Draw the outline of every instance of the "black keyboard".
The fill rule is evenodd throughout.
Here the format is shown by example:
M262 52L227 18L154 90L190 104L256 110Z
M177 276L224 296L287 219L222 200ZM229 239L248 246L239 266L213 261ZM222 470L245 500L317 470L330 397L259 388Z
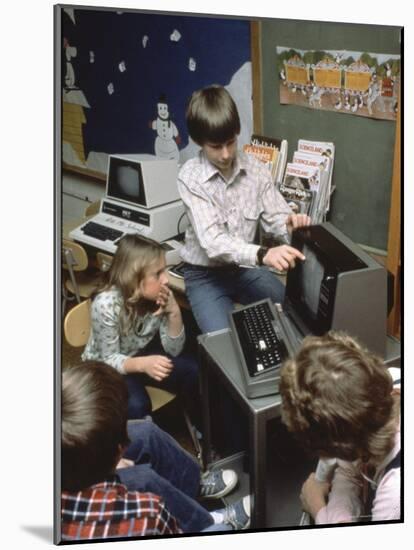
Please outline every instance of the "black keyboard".
M264 300L232 312L233 324L233 328L237 333L237 338L250 376L255 377L280 367L282 363L289 355L286 345L276 322L276 317L271 308L274 305L268 300Z
M85 235L90 236L97 239L102 241L107 240L114 241L119 238L123 235L122 231L118 230L90 221L81 228Z

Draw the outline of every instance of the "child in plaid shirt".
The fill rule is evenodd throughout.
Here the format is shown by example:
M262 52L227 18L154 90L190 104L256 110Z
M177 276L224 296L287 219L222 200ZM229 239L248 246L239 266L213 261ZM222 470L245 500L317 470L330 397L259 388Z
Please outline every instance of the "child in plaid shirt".
M222 482L222 471L200 475L199 467L195 460L182 450L172 438L149 421L136 421L129 426L127 422L127 387L121 374L111 367L102 363L88 362L65 370L62 375L61 462L61 537L64 541L167 535L208 530L226 530L247 528L249 524L250 503L246 497L225 509L209 513L194 499L195 495L217 498L211 490L211 479ZM219 487L222 496L231 491L235 485ZM152 491L162 492L161 497Z
M181 533L176 521L170 514L161 498L150 493L129 492L115 474L115 468L129 442L127 431L127 389L120 375L111 367L101 364L86 364L65 370L62 379L62 447L61 480L62 485L61 504L61 535L63 540L100 539L120 537L161 535Z

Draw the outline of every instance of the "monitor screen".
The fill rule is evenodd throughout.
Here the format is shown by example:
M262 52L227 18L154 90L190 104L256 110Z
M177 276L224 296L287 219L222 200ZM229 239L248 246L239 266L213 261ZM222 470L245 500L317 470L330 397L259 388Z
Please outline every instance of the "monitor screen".
M140 162L129 159L124 159L111 156L109 159L107 181L107 196L116 200L124 201L139 206L147 206L145 191L143 180L142 170Z
M301 298L308 312L314 320L317 318L319 305L321 286L325 270L323 265L313 250L306 244L303 247L302 251L307 260L300 265L300 278Z
M292 236L292 246L301 251L305 256L306 260L297 263L295 268L288 273L286 295L306 325L310 327L311 331L316 334L322 334L331 328L332 317L336 301L336 287L340 274L352 271L364 270L368 266L342 241L328 229L330 225L326 224L297 229Z

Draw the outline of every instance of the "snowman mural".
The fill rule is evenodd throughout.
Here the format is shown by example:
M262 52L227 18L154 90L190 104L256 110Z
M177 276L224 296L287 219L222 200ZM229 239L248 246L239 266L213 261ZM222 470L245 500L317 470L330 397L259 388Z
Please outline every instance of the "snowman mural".
M180 143L180 138L178 130L174 122L170 119L169 110L165 95L161 95L157 104L157 111L158 115L156 119L150 122L150 127L157 132L157 136L155 140L155 155L160 157L179 160L179 150L177 144Z
M63 46L64 50L66 59L66 68L65 81L64 79L66 89L75 89L75 75L71 59L77 56L77 48L70 45L68 39L64 37Z

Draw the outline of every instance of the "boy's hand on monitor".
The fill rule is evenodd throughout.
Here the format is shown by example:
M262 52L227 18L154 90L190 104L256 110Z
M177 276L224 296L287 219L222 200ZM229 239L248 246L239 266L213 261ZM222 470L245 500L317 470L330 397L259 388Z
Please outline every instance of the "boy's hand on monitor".
M286 223L289 234L290 233L295 229L299 227L307 226L311 225L311 219L308 215L304 214L290 214L287 219Z
M281 246L270 248L266 254L263 259L263 264L269 267L275 268L280 271L285 271L291 268L294 268L297 259L301 260L305 260L305 256L298 250L288 245L281 245Z

